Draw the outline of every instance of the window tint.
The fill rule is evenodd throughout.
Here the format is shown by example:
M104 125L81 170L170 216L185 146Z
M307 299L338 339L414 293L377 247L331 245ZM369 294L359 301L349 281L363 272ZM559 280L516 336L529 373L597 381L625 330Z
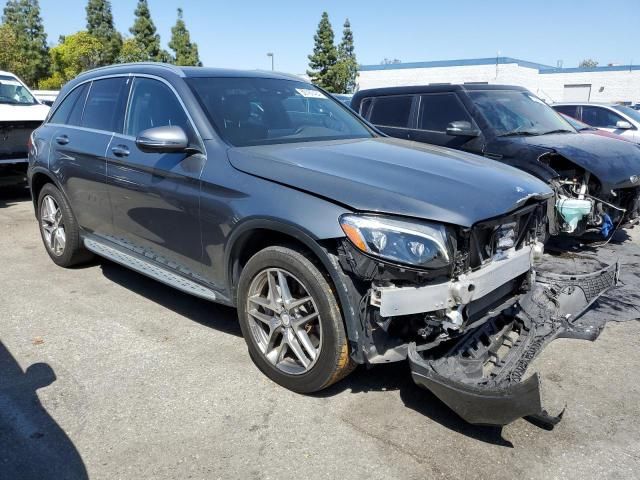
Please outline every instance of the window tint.
M80 125L82 114L88 88L88 83L76 88L68 94L56 110L50 119L50 123L66 124L75 125Z
M591 106L582 106L582 121L592 126L610 128L616 128L616 123L624 118L604 108Z
M125 134L136 137L140 132L150 128L165 126L177 126L182 127L190 138L193 138L192 129L185 111L172 90L160 81L146 78L136 78L133 84L129 109L126 121Z
M558 106L554 106L553 108L557 111L575 119L578 119L578 107L574 105L562 105Z
M127 78L111 78L102 80L93 81L88 96L83 115L82 126L95 129L116 132L121 132L122 128L126 98L126 91L131 79Z
M391 97L378 97L373 104L369 119L373 124L383 126L408 127L413 97L411 96L393 96Z
M421 97L421 101L419 117L419 129L432 131L445 132L449 123L457 121L465 121L473 123L471 118L458 98L456 94L450 93L444 93L442 94L435 94L425 95Z

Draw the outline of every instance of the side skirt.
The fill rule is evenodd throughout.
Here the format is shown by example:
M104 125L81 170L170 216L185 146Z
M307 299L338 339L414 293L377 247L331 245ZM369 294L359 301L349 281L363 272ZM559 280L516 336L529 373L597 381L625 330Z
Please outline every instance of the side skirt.
M229 305L229 300L218 292L154 262L132 251L126 251L121 247L94 235L88 235L84 237L84 245L87 249L96 254L174 288L197 297L216 302Z

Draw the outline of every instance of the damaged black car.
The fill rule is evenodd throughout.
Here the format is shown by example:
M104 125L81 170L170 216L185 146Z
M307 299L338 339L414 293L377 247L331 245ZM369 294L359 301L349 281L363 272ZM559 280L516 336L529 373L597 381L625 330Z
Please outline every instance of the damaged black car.
M548 234L609 239L617 228L636 224L640 219L640 146L604 137L579 135L571 125L543 101L522 87L480 84L446 85L436 85L371 89L358 92L352 100L352 108L390 136L458 149L481 155L514 166L541 179L551 186L555 194L549 209Z
M285 75L149 64L111 66L83 74L65 86L45 123L32 134L29 158L29 181L44 247L54 263L65 268L99 255L192 295L235 307L251 358L268 377L292 391L307 393L321 390L345 377L357 365L409 360L415 381L432 391L470 423L504 424L524 415L551 419L542 407L537 376L524 378L526 367L548 342L559 336L596 338L598 330L578 323L579 316L598 296L616 283L618 266L598 266L584 275L565 275L533 265L542 260L547 210L554 193L545 183L520 170L476 155L401 141L380 134L341 103L313 85ZM323 107L314 111L302 107L311 100Z

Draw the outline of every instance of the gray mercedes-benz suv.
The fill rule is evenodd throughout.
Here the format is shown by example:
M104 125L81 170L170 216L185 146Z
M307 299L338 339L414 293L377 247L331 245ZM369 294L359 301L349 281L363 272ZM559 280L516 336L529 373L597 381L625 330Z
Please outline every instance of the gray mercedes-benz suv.
M97 254L193 295L235 307L252 360L274 381L297 392L314 392L345 377L358 362L372 364L409 359L415 381L432 390L470 422L506 423L521 415L542 414L536 375L521 383L511 372L522 370L548 340L579 330L563 303L580 312L616 280L614 266L590 277L553 277L531 268L543 249L539 241L552 192L545 184L523 172L474 155L387 138L325 92L294 77L271 73L176 67L162 64L127 64L85 72L64 87L44 124L30 138L29 181L45 248L55 263L66 268ZM538 287L554 293L546 297L529 301ZM500 362L494 353L509 345ZM469 351L478 362L469 366Z

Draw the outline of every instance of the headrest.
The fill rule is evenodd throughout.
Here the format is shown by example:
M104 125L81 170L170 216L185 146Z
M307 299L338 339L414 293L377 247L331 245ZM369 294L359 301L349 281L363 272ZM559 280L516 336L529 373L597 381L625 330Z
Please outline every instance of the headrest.
M241 122L249 119L250 111L250 101L248 96L237 94L235 95L230 95L224 98L223 105L224 118L233 122Z

